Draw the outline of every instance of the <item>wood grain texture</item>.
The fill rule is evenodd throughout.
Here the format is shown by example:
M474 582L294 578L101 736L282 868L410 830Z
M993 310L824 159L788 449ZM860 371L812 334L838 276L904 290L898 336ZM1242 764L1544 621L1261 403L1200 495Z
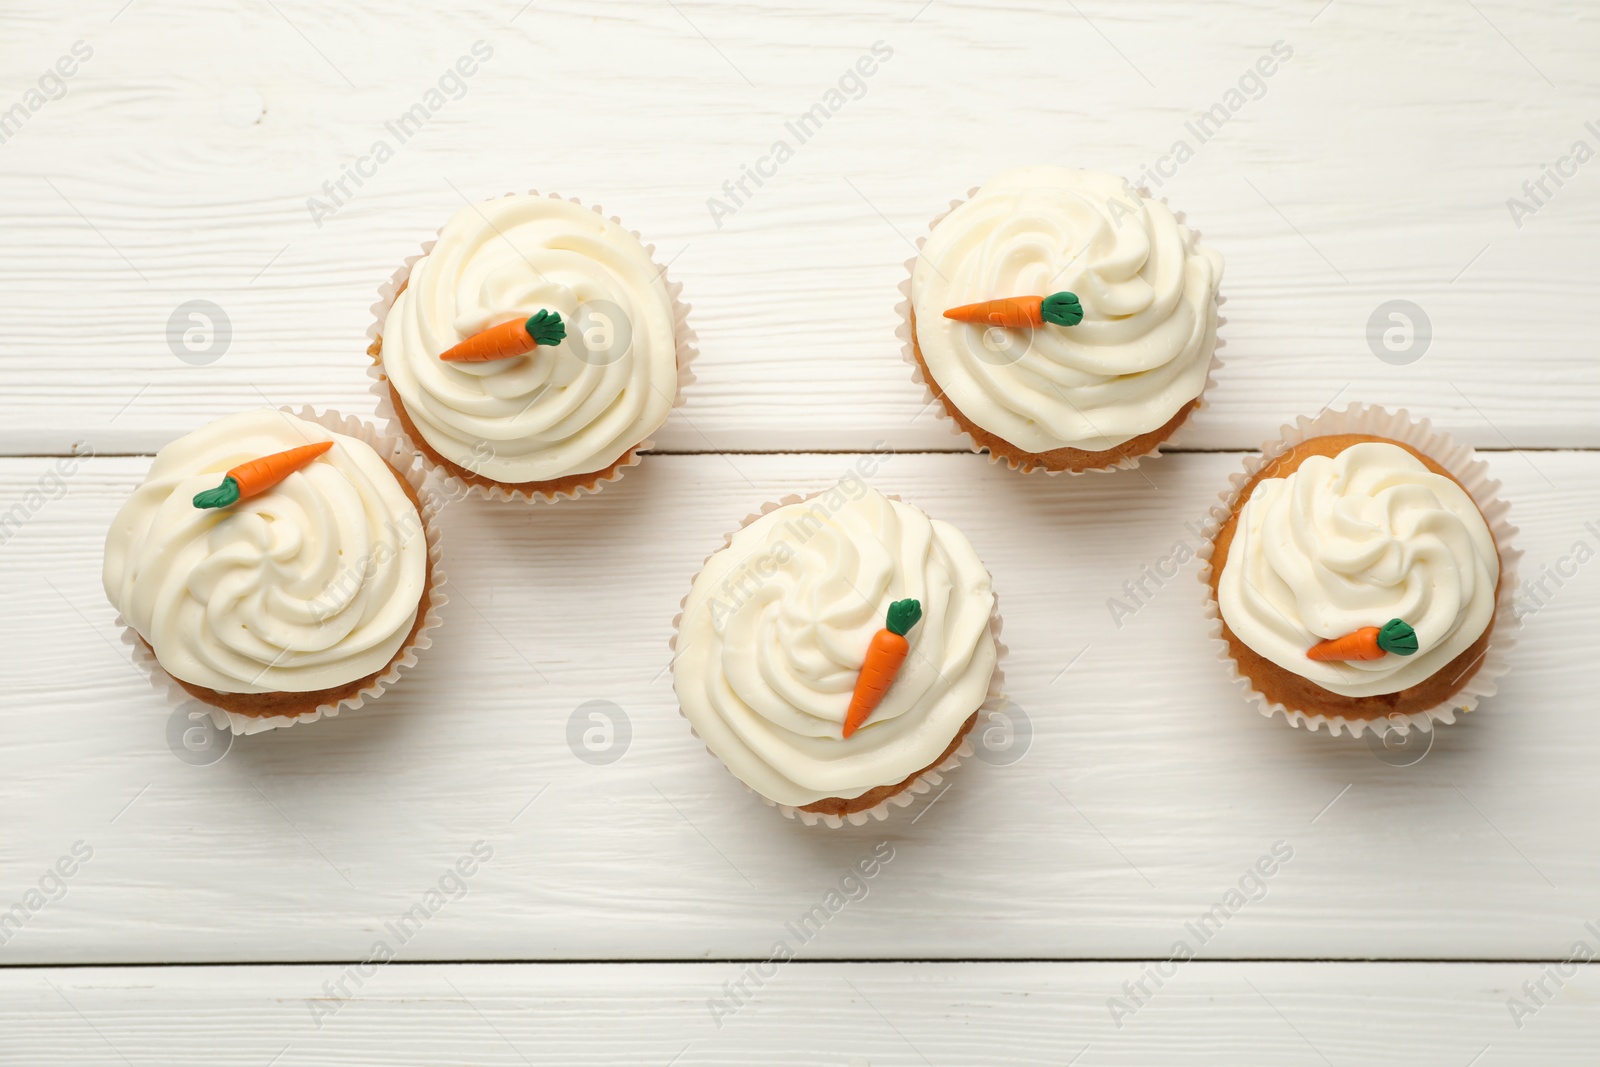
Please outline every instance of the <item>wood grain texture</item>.
M839 455L655 456L595 499L545 508L453 502L441 517L451 601L433 649L377 706L330 721L239 739L214 766L186 766L167 746L169 710L126 660L97 580L103 531L149 460L86 459L0 550L5 643L8 685L0 695L0 912L22 897L77 840L94 850L65 892L5 938L0 963L302 961L359 959L480 840L493 850L459 899L437 909L399 952L404 960L760 958L882 841L895 851L859 901L833 915L807 951L831 958L1164 958L1281 840L1294 854L1195 951L1209 958L1558 959L1600 919L1600 850L1590 813L1600 806L1600 732L1588 659L1598 603L1592 568L1580 568L1527 620L1506 685L1410 766L1393 766L1361 740L1314 735L1257 716L1228 684L1204 633L1201 584L1191 561L1118 628L1105 602L1174 552L1242 459L1232 454L1180 454L1120 475L1052 479L1007 473L970 454L883 457L871 483L960 526L993 572L1005 622L1007 687L1032 732L1024 754L1005 766L969 759L943 793L883 823L835 831L789 822L748 793L692 737L678 713L667 671L669 624L703 557L760 502L828 486L860 459ZM1600 455L1558 452L1493 454L1533 576L1598 536L1584 524L1600 515ZM567 738L578 708L609 700L628 717L629 747L609 766L582 762ZM0 461L0 501L25 501L50 459Z
M165 5L108 1L88 9L15 4L0 42L6 108L79 39L94 56L1 146L0 347L0 452L58 453L83 440L102 453L148 451L208 419L263 398L369 412L362 354L374 291L462 202L535 186L602 204L652 240L685 290L702 343L700 382L657 440L668 451L961 447L929 411L900 358L894 309L911 244L948 201L1006 166L1046 159L1138 176L1185 139L1194 153L1160 188L1227 258L1227 367L1182 443L1191 448L1253 448L1285 418L1341 398L1413 406L1483 447L1599 446L1594 243L1600 212L1600 173L1588 165L1545 187L1531 215L1514 221L1506 202L1584 139L1592 149L1600 21L1572 5L1311 3L1119 4L1018 0L998 18L989 5L951 0L770 5L622 0L321 7L296 1ZM1397 297L1423 306L1434 334L1424 357L1405 367L1379 361L1365 338L1370 314ZM214 364L193 367L168 347L168 316L193 298L220 304L232 325L232 343ZM786 130L879 40L894 53L805 144ZM387 129L481 39L494 55L403 144ZM1277 40L1294 53L1203 143L1185 124L1226 97ZM786 137L796 154L728 216L714 219L707 203ZM383 138L395 151L321 220L307 206Z
M388 1065L796 1064L856 1067L945 1064L1218 1067L1327 1067L1328 1063L1419 1067L1592 1065L1600 978L1580 967L1536 1014L1514 1026L1505 1002L1543 969L1532 965L1190 963L1118 1028L1106 1006L1139 971L1131 964L798 964L774 968L736 1011L715 1020L710 1009L746 971L738 964L395 966L377 970L344 1000L329 997L322 984L344 978L338 967L280 967L34 970L0 973L0 1058L39 1067L159 1063L173 1067L290 1067L380 1063Z
M0 1061L33 1064L809 1063L1574 1065L1593 1061L1594 971L1553 972L1583 945L1600 950L1600 730L1588 660L1599 615L1600 454L1515 450L1600 447L1595 245L1600 216L1600 163L1546 177L1579 142L1600 149L1595 13L1560 3L1222 0L1218 3L884 0L736 4L725 0L313 5L299 0L52 4L10 4L0 46L0 495ZM451 605L418 670L372 709L236 741L207 766L121 646L98 582L104 528L159 446L245 406L306 402L369 415L364 335L378 286L462 203L532 187L601 204L651 241L694 309L698 380L640 468L593 500L538 509L458 501L443 516ZM1194 563L1164 581L1145 575L1198 546L1197 525L1242 456L1295 415L1354 400L1407 406L1493 454L1538 583L1503 691L1420 750L1388 751L1259 719L1225 681L1204 635ZM701 559L760 502L832 484L877 448L896 448L871 481L962 527L993 571L1006 621L1012 734L991 727L947 789L882 824L833 832L785 821L735 782L687 731L666 674L668 625ZM1194 154L1157 187L1227 259L1224 367L1174 455L1119 476L1053 480L1012 475L970 455L927 406L893 337L904 264L931 217L993 172L1041 159L1140 176L1183 140ZM1433 338L1415 363L1379 359L1368 320L1392 299L1422 306ZM787 128L881 40L893 53L805 144ZM220 306L232 335L210 363L184 347L178 308L198 299ZM1198 954L1119 1028L1107 1005L1180 951ZM719 219L709 203L783 138L795 155ZM1294 53L1257 87L1240 80L1278 41ZM710 1002L743 981L754 996L719 1027ZM479 40L493 52L468 79L440 82ZM42 79L81 40L92 53L62 84ZM1233 113L1203 142L1189 124L1219 103ZM1141 580L1150 592L1120 620L1107 603ZM389 125L420 103L429 118L402 142ZM610 716L609 764L584 745ZM784 945L799 961L751 979ZM394 155L349 180L382 139ZM1512 996L1539 1009L1517 1026Z

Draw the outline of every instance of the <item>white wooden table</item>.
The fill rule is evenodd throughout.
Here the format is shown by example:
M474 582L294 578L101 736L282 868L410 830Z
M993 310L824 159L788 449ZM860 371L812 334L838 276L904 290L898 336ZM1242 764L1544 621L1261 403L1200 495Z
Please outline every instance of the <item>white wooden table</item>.
M1600 303L1595 300L1600 165L1570 157L1600 149L1600 29L1592 5L1465 0L1178 4L886 0L782 6L684 0L318 5L298 1L34 3L0 14L0 358L0 591L4 602L0 751L0 1062L24 1064L925 1064L1593 1064L1600 979L1567 961L1600 953L1600 738L1593 651L1600 592L1587 559L1600 545ZM98 584L103 530L161 443L242 406L307 402L368 415L363 336L377 287L461 202L531 187L599 202L654 241L695 308L700 378L642 466L598 498L546 509L457 502L443 516L451 601L434 650L378 708L194 754L169 738L170 710L130 663ZM1521 528L1529 578L1548 568L1501 693L1427 744L1396 753L1259 719L1229 686L1207 648L1193 563L1119 628L1105 602L1189 532L1246 452L1294 415L1349 399L1406 406L1485 450ZM873 482L964 528L996 576L1018 729L956 772L947 791L883 824L832 832L788 822L749 796L688 734L665 672L670 621L696 567L730 525L765 500L830 484L865 450L893 448ZM1023 478L970 454L924 406L892 336L903 263L930 216L993 172L1031 160L1162 175L1160 188L1227 258L1227 364L1177 453L1114 477ZM786 129L880 41L892 52L804 145ZM707 205L783 137L795 154L729 211ZM894 858L835 912L825 906L850 864L880 847ZM1257 885L1248 872L1275 845L1293 858ZM477 41L493 54L429 97ZM1230 96L1278 41L1293 55ZM387 125L419 103L427 119L401 143ZM1252 899L1194 934L1241 880ZM1202 143L1189 124L1214 105L1226 119Z

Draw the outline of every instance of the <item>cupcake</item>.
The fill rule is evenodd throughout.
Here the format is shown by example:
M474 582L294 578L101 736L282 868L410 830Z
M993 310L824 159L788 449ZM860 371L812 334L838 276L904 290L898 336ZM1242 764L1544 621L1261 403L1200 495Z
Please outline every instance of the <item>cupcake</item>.
M977 449L1024 471L1077 472L1131 467L1171 437L1200 402L1218 346L1218 294L1223 258L1207 247L1165 203L1142 196L1121 178L1100 172L1039 165L1013 169L989 181L934 222L911 268L902 335L919 379Z
M383 691L428 643L423 630L437 623L436 548L418 490L420 470L409 477L379 453L413 458L401 441L381 441L354 420L315 420L265 408L222 418L162 448L143 482L119 510L106 539L102 579L108 598L132 633L131 639L157 669L153 675L228 717L239 733L261 725L286 725L353 707Z
M1345 412L1305 421L1265 449L1224 497L1213 542L1202 553L1211 611L1228 658L1265 714L1282 711L1291 722L1352 729L1375 723L1429 725L1432 718L1447 721L1493 691L1513 624L1511 528L1482 462L1422 424L1375 408L1355 407Z
M990 576L964 534L908 504L884 496L857 480L820 495L768 506L733 533L695 579L676 624L674 683L682 711L701 740L748 787L790 816L835 826L886 817L890 803L903 807L955 764L985 702L998 698L998 624Z
M381 409L430 462L486 496L548 500L579 495L619 476L666 420L694 350L677 292L635 233L575 201L522 193L463 207L440 230L437 239L384 289L369 350Z

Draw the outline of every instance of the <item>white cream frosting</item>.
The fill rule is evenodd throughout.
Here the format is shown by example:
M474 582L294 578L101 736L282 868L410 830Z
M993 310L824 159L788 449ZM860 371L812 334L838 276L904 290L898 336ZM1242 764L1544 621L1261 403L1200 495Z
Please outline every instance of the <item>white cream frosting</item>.
M1102 452L1162 426L1203 391L1216 341L1218 288L1224 263L1160 202L1142 198L1122 179L1106 173L1040 165L1017 168L992 179L935 226L914 266L912 287L917 345L930 374L958 410L984 429L1033 454L1066 447ZM1079 296L1084 320L1072 328L1048 324L1030 331L978 326L945 318L944 310L1009 296L1046 296L1064 290Z
M983 704L998 657L991 627L993 600L990 576L960 531L852 480L819 497L773 510L734 534L730 544L707 561L685 604L676 641L675 686L682 709L701 739L745 784L777 803L801 806L829 797L853 798L875 787L896 784L937 760L965 722ZM909 631L910 652L881 704L848 740L840 731L869 642L883 625L889 603L906 597L920 600L924 617Z
M426 581L428 548L421 516L385 461L366 443L269 408L222 418L162 448L143 482L120 509L106 538L102 583L112 604L151 647L165 671L184 681L228 693L305 692L331 688L372 674L388 664L412 630ZM265 492L219 510L194 507L194 494L217 486L228 470L242 462L329 439L336 447Z
M663 274L639 240L621 225L568 200L530 195L515 195L463 207L445 225L431 251L415 262L383 325L381 357L386 374L418 431L445 458L481 476L507 483L536 482L604 470L662 426L676 396L678 378L674 305ZM444 362L438 356L472 334L543 309L559 313L567 328L567 340L522 356L487 362Z
M1430 471L1415 455L1395 444L1375 441L1353 444L1334 457L1310 456L1288 477L1260 480L1240 514L1218 585L1218 605L1229 630L1259 655L1337 695L1358 698L1397 692L1433 676L1474 643L1491 624L1500 564L1492 532L1468 493L1451 478ZM1312 644L1370 626L1381 626L1396 617L1415 628L1420 650L1407 657L1391 654L1370 661L1326 662L1306 658Z

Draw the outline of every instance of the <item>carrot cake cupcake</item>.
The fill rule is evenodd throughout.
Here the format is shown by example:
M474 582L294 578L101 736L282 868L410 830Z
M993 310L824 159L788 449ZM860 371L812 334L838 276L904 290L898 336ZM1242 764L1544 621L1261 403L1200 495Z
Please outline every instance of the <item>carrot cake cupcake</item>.
M684 602L675 637L674 684L682 710L698 737L754 792L809 823L822 816L832 825L887 815L887 800L909 804L920 777L947 767L998 685L995 603L990 576L966 537L953 527L859 483L767 509L730 536L727 545L709 558Z
M1449 709L1476 704L1475 677L1483 667L1497 621L1503 562L1497 535L1510 538L1503 505L1493 504L1495 530L1462 478L1472 478L1485 494L1482 465L1445 464L1413 442L1365 432L1310 433L1269 456L1237 489L1216 533L1205 574L1229 656L1267 710L1284 710L1292 719L1363 721L1434 716L1450 721Z
M560 198L521 193L462 207L440 230L436 241L390 284L399 288L376 309L382 319L370 348L382 397L398 423L430 462L486 493L551 499L574 495L617 477L665 421L678 395L680 369L693 355L692 341L673 287L636 234L594 210Z
M909 353L929 391L975 446L1016 469L1076 472L1132 466L1170 437L1198 405L1218 344L1218 290L1224 262L1163 202L1143 197L1121 178L1099 172L1036 164L1005 172L985 184L935 222L911 268L905 330Z
M411 658L435 595L430 588L433 567L425 513L415 486L366 441L279 410L264 409L226 416L162 448L143 482L119 510L106 539L102 579L108 598L162 671L191 696L234 716L293 718L336 711L340 702L375 696ZM342 428L359 432L359 424L347 419Z

